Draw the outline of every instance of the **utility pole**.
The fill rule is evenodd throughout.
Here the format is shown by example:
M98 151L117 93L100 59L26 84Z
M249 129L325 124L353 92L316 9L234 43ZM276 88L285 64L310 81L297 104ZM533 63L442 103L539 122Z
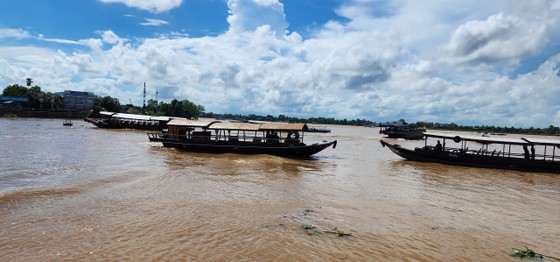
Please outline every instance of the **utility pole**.
M156 113L158 110L158 89L156 89L155 105Z
M143 101L142 114L145 114L146 112L146 82L144 82L143 97Z

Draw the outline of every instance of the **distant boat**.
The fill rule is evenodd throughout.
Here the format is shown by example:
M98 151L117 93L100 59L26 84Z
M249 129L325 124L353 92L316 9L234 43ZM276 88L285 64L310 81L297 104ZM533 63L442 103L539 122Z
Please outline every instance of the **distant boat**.
M325 126L309 126L309 128L308 132L312 132L325 133L330 133L331 131L331 129L330 129Z
M265 154L296 157L307 157L317 153L331 146L335 149L337 142L336 140L329 142L316 143L308 145L303 142L304 133L309 130L307 125L302 123L230 123L232 122L223 123L219 121L204 121L181 119L173 119L167 123L167 132L163 131L159 133L148 133L149 140L152 142L161 142L164 147L171 147L187 151L221 153L260 154Z
M424 138L424 132L426 132L426 128L419 128L413 127L409 125L405 122L401 120L401 121L392 122L380 125L379 124L380 129L379 133L384 135L388 138L402 138L410 140L416 140Z
M73 126L72 120L69 118L68 118L64 120L63 125L64 126Z
M555 173L560 173L560 158L558 148L560 148L560 140L533 138L521 138L489 137L465 135L458 135L438 133L425 133L426 140L424 147L417 147L414 149L407 149L395 143L389 142L385 140L380 141L383 146L387 146L394 153L408 160L424 162L430 162L453 165L494 168ZM437 145L428 144L428 140L437 140ZM439 143L441 139L444 143Z
M155 130L161 130L165 128L168 121L176 117L162 116L152 116L136 114L119 113L104 111L98 113L104 117L100 118L85 117L84 121L92 124L100 128L125 129Z

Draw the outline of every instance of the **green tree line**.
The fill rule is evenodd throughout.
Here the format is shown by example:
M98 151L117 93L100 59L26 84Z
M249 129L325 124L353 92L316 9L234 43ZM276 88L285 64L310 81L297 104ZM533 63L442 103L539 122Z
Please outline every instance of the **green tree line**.
M181 101L174 99L170 103L160 102L158 103L154 100L149 100L145 108L140 107L129 104L122 105L118 99L110 96L94 96L94 112L105 111L138 114L145 113L149 115L162 115L192 118L197 118L206 111L203 106L194 103L186 99ZM34 85L32 78L26 78L27 87L17 84L9 85L3 90L2 95L4 96L29 98L28 109L37 110L66 110L62 96L54 93L41 91L41 87Z
M453 123L446 124L444 123L422 122L417 122L411 125L415 127L425 127L428 129L441 130L462 131L466 131L486 133L528 134L541 135L560 135L560 127L556 127L552 125L546 128L535 128L533 127L527 128L507 127L479 125L470 126L466 125L460 125Z
M367 126L379 126L382 122L375 122L364 119L354 119L354 120L319 117L302 118L292 117L281 114L277 116L268 115L264 116L252 114L246 115L225 113L221 114L209 112L205 112L204 106L196 104L186 99L180 101L174 98L170 103L162 102L158 102L152 99L148 100L145 108L129 104L121 105L119 99L108 96L95 96L94 103L94 111L106 111L136 114L159 115L193 118L205 117L210 118L243 120L271 121L342 125ZM552 125L546 128L529 128L507 127L477 125L471 126L452 123L447 123L427 122L419 121L419 122L409 124L414 127L423 127L434 130L451 130L490 133L528 134L543 135L560 135L560 127L556 127ZM33 109L65 110L62 96L49 92L43 92L39 86L33 84L32 78L26 78L27 87L15 84L6 86L3 91L2 95L7 96L29 98L29 107Z
M181 101L174 99L169 103L163 102L158 103L152 99L148 100L145 108L129 104L121 105L119 99L108 96L102 97L96 96L94 102L94 112L105 111L125 113L136 114L143 114L155 116L170 116L183 117L191 119L195 119L199 117L204 113L205 109L203 106L194 103L186 99Z
M29 77L27 80L27 87L15 84L13 85L9 85L3 90L2 95L5 96L29 98L29 107L32 109L44 109L59 110L64 109L64 104L61 96L50 92L43 92L40 87L36 85L32 86L32 81Z
M374 122L364 119L357 119L353 120L319 117L303 118L291 117L281 114L276 117L271 115L264 116L252 114L247 115L235 114L221 114L209 112L201 115L202 117L224 119L229 119L245 121L251 120L260 121L283 122L302 123L325 124L345 125L366 126L370 126L374 125Z

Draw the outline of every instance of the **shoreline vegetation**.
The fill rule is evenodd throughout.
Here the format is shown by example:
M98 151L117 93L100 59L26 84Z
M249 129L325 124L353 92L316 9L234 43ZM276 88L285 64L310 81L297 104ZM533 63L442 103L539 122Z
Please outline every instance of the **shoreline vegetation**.
M269 115L263 116L252 114L247 115L235 114L219 114L218 113L201 113L198 117L190 117L193 118L206 118L225 119L245 121L258 121L281 122L295 122L311 124L342 125L373 127L377 127L385 122L376 122L363 119L357 119L351 120L319 117L303 118L290 117L282 115L276 117ZM417 122L408 124L412 127L423 127L432 130L461 131L483 133L494 135L517 134L542 135L551 136L560 136L560 128L552 125L546 128L536 128L532 127L528 128L508 127L477 125L473 126L465 125L459 125L452 123ZM1 114L0 117L5 118L16 118L18 117L29 118L33 117L40 118L44 116L31 116L19 115L11 111L12 113ZM123 110L119 113L138 113L138 112L127 110ZM164 115L162 114L148 114L151 115Z
M291 117L281 114L277 116L268 115L264 116L252 114L247 115L205 112L204 106L196 104L186 99L182 100L173 99L170 103L160 102L150 98L144 106L135 106L131 103L122 106L118 98L95 96L92 112L93 118L100 111L106 111L135 114L143 114L157 116L170 116L183 117L191 119L204 118L226 119L246 121L295 122L313 124L349 125L357 126L376 127L387 122L377 122L364 119L355 119L351 120L320 117L301 118ZM85 117L83 113L65 111L62 97L56 94L43 92L40 87L36 85L31 88L32 78L27 78L27 87L15 84L7 86L3 91L2 96L20 97L29 98L29 104L16 108L6 108L0 104L0 117L4 118L27 117L41 117L46 118L53 117L58 112L66 112L66 116L73 118ZM471 126L452 123L439 123L419 121L419 122L407 124L412 127L421 127L434 130L465 131L499 135L506 134L522 134L560 136L560 128L552 125L545 128L537 128L531 127L527 128L478 125ZM43 101L42 97L53 97L50 101Z

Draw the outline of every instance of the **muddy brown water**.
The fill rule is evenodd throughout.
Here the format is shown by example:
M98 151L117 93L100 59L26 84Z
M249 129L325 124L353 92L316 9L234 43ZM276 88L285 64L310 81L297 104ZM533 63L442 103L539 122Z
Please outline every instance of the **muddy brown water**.
M329 148L310 159L295 159L264 155L211 154L182 152L149 142L146 133L141 131L104 130L76 120L73 127L63 127L62 120L42 119L0 119L0 261L74 261L78 260L185 261L519 261L511 255L513 248L529 247L542 254L560 258L560 176L555 174L459 167L405 161L380 145L378 128L330 126L332 133L309 133L304 136L308 143L338 139L337 149ZM352 235L339 238L337 231ZM412 147L419 142L401 142Z

